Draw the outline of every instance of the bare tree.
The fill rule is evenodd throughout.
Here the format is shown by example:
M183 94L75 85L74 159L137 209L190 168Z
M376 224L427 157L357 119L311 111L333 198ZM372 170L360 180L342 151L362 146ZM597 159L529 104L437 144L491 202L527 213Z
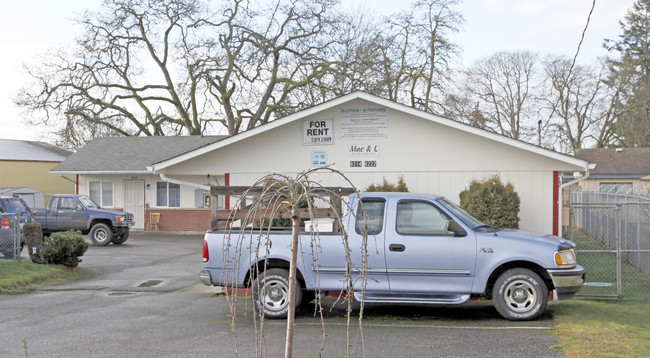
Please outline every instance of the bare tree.
M533 92L533 87L537 84L535 76L535 66L537 62L537 55L528 51L519 51L517 52L498 52L486 58L480 60L466 71L467 79L465 89L469 98L477 98L475 105L487 122L486 127L498 133L512 138L526 140L533 136L536 114L532 108L534 99Z
M308 260L318 268L319 235L317 225L311 234L300 234L300 226L301 210L305 210L309 219L313 222L319 218L315 202L329 203L329 208L338 222L345 256L340 259L345 261L348 268L343 284L348 303L347 312L348 326L347 341L348 357L352 346L350 331L350 322L352 309L351 298L356 286L364 292L367 281L367 227L363 231L361 247L350 247L343 223L342 208L343 201L339 192L329 188L322 187L318 181L314 181L311 177L321 174L333 174L349 185L355 193L359 192L342 173L328 167L309 170L293 177L279 173L272 173L263 177L242 193L235 209L230 213L224 238L223 255L224 272L237 271L240 266L241 256L252 255L254 262L263 261L250 269L253 302L259 314L259 319L263 322L264 318L267 272L277 272L278 268L272 269L265 255L270 251L270 241L273 219L283 211L288 212L292 223L290 250L291 254L288 275L288 304L285 349L285 357L292 357L295 316L295 308L302 295L302 291L297 279L297 260L302 247L311 247ZM236 317L237 297L231 297L229 301L231 307L233 334L237 346L236 325ZM351 254L355 250L361 262L353 262ZM246 206L246 197L254 197L253 203ZM321 322L324 327L321 304L318 300ZM352 277L352 267L359 273L360 277ZM363 303L359 317L359 328L363 317ZM366 221L360 220L360 226L368 226ZM263 330L263 324L256 324L259 330ZM248 246L251 252L245 252L244 246ZM236 220L241 220L240 225L234 225ZM248 229L231 229L236 226ZM282 276L288 274L281 268ZM306 203L307 209L301 209ZM251 227L258 224L258 228Z
M98 135L192 135L214 132L223 125L231 135L309 105L301 102L289 103L288 94L324 75L330 67L326 50L332 41L332 29L336 28L334 16L329 17L335 4L335 0L299 1L280 0L255 3L241 0L225 0L215 9L197 0L173 0L165 2L152 2L144 0L107 0L103 13L86 13L80 22L86 32L77 41L75 52L58 51L44 57L42 62L26 68L36 82L21 91L17 103L32 113L32 123L52 128L67 147L77 147Z
M549 57L542 61L547 84L546 93L543 97L552 123L550 126L554 132L559 134L560 144L563 151L572 153L588 144L595 144L600 147L609 144L614 127L616 120L616 105L619 92L616 87L609 86L604 82L605 68L598 70L589 67L581 66L575 66L569 75L572 60L562 57Z

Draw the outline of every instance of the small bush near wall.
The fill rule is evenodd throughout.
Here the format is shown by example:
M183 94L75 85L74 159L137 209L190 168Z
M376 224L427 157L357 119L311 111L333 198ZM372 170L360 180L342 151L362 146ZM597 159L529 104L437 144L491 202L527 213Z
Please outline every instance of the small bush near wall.
M41 253L43 241L43 235L42 231L41 224L37 222L25 223L23 227L23 232L25 237L25 241L28 247L28 251L30 258L33 262L41 264L45 262L43 258Z
M469 188L460 193L460 206L478 219L488 224L500 227L511 228L518 228L519 220L520 199L511 183L503 184L497 174L482 181L474 180L471 182Z
M403 177L400 176L397 184L389 183L384 177L382 184L377 185L373 184L369 185L365 190L367 192L408 192L408 188L405 182Z
M88 248L88 244L79 231L71 231L53 233L50 237L46 237L43 244L43 249L42 253L43 257L47 263L57 264L61 264L66 266L75 267L82 261L79 257L83 255Z

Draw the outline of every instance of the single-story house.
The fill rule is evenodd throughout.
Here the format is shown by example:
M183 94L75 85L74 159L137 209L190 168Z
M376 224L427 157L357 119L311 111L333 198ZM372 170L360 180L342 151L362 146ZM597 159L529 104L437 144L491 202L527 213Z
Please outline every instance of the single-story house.
M57 174L48 174L50 170L71 155L71 152L53 145L43 142L7 139L0 139L0 188L24 188L28 188L43 193L44 199L40 199L34 202L35 207L45 206L51 195L57 194L74 193L76 178L63 177ZM23 192L28 192L24 189Z
M79 193L90 194L104 205L133 212L139 222L151 212L160 212L160 230L203 230L209 228L208 189L213 185L249 186L264 175L272 172L295 173L327 165L342 172L360 189L379 183L384 179L394 182L403 177L410 191L441 194L458 203L460 191L467 188L473 179L483 179L496 174L505 182L511 182L520 197L520 228L547 233L557 233L559 214L559 172L587 172L587 161L493 133L403 105L362 92L354 92L229 137L97 138L51 171L52 173L79 174ZM324 174L317 178L325 186L349 186L339 177ZM216 200L219 208L230 208L232 200L227 197ZM109 201L102 200L104 195L110 195Z
M650 194L650 184L645 178L650 176L650 148L598 148L594 149L581 149L576 152L576 157L592 163L596 164L595 168L589 171L589 177L579 184L580 189L586 191L595 191L624 194L646 195Z

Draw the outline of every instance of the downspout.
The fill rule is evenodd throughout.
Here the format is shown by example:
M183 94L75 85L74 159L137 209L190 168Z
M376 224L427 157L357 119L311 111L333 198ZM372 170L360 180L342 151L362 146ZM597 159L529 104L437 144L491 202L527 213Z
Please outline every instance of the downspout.
M563 184L559 185L559 191L563 196L563 189L567 187L585 180L589 178L590 174L589 170L593 170L596 166L596 164L589 164L585 176L579 178ZM557 202L557 207L559 215L558 224L557 222L558 228L557 226L558 232L558 236L561 236L562 230L562 204L563 200L559 199Z
M204 185L191 182L184 181L176 179L172 179L167 177L163 174L161 172L160 176L161 180L172 183L196 188L204 190L210 190L210 186L208 185Z
M71 183L75 184L75 194L79 194L78 191L78 177L79 175L77 173L77 179L76 181L63 175L64 174L59 174L60 178L61 178L68 181L73 182Z

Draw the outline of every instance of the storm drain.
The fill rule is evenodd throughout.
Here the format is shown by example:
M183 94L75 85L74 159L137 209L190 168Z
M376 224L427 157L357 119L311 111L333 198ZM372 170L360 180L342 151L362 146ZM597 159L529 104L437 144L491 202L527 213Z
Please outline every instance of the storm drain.
M163 281L161 280L150 280L146 281L137 286L138 287L153 287L161 283Z

